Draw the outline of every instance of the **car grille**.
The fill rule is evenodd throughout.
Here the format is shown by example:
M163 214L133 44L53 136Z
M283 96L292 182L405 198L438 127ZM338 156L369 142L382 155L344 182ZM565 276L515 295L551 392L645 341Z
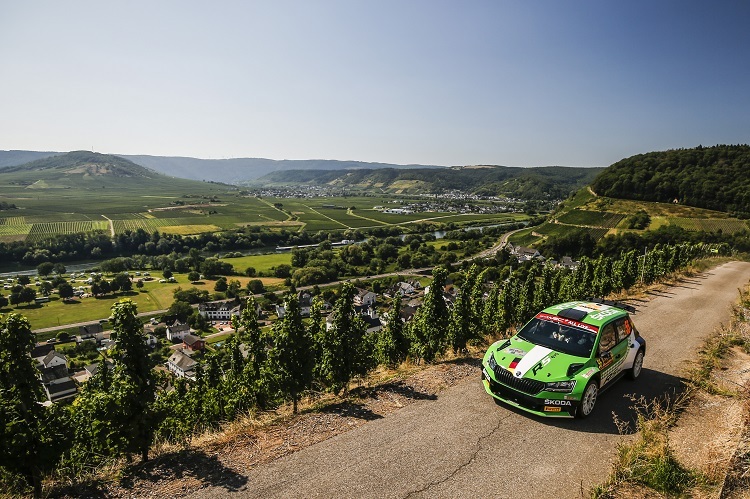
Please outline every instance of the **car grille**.
M514 377L512 373L499 366L493 371L498 382L519 391L527 394L534 395L538 393L544 389L545 385L543 382L534 380Z

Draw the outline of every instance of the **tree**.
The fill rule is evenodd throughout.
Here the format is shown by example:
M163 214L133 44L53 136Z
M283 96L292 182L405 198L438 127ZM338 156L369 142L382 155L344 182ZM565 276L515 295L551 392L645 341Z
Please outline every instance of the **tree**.
M53 463L55 456L50 454L51 435L45 421L49 418L46 409L40 404L43 392L34 363L30 355L34 345L34 337L28 320L19 314L12 313L0 318L0 466L14 473L20 474L27 483L33 486L35 497L41 497L41 484L42 472Z
M286 313L283 318L275 323L273 329L273 340L274 346L270 354L271 360L276 372L280 389L293 403L293 413L297 414L298 402L302 392L308 388L312 380L313 369L312 340L307 333L301 319L299 304L297 297L291 293L286 297L285 304Z
M19 293L20 297L20 301L23 302L30 303L34 301L36 297L36 292L34 289L24 286Z
M383 329L379 333L376 344L376 357L379 363L388 366L394 366L405 360L409 349L408 340L404 333L404 324L400 317L401 305L401 297L400 293L396 293L392 301L392 305L388 315L388 320Z
M173 275L172 271L168 269L165 269L163 272L163 277L166 279L168 279L172 277Z
M450 310L449 337L454 353L466 350L466 345L472 334L471 321L471 303L467 292L462 289L458 292L451 311Z
M222 261L216 258L206 258L201 264L200 269L203 274L208 277L211 277L219 275L230 275L234 272L233 267L230 263Z
M491 289L487 298L484 303L482 319L482 327L486 334L493 335L499 333L501 330L501 311L498 305L498 302L500 294L499 284L497 280Z
M47 281L42 281L40 284L40 291L44 296L48 296L51 294L53 287L51 282Z
M17 278L18 285L19 284L23 286L30 284L30 277L27 275L19 275Z
M291 266L287 264L280 264L274 269L274 273L275 277L282 278L287 278L291 276Z
M200 273L196 271L192 271L188 273L188 280L192 282L198 281L200 278Z
M373 359L369 355L370 351L366 336L366 326L363 320L355 313L353 300L354 289L351 283L347 282L343 284L332 314L333 321L330 328L325 328L321 333L317 349L320 354L320 358L316 366L318 377L325 386L337 393L343 390L348 392L348 384L352 377L365 374L371 365Z
M51 262L43 262L37 266L37 271L38 275L42 277L46 277L51 274L54 270L54 264Z
M115 276L112 283L116 283L121 291L126 292L132 290L132 282L129 276L124 273L120 273Z
M140 292L144 286L144 281L139 279L136 283L136 286Z
M226 294L227 298L234 298L240 296L241 284L237 279L233 279L228 281L227 285Z
M242 380L245 385L246 392L252 395L259 407L264 408L271 396L272 386L272 380L267 375L269 370L267 366L268 357L267 353L268 335L259 327L256 303L251 295L239 316L233 316L232 323L236 333L233 339L239 351L239 344L245 344L247 355L243 365ZM234 364L242 363L237 360Z
M126 299L114 304L112 308L112 321L113 331L117 334L116 345L112 356L116 359L116 376L122 378L126 385L126 403L124 409L129 413L128 424L124 430L125 436L125 453L140 453L143 462L148 461L148 452L153 439L154 431L152 407L156 392L156 383L142 325L137 316L137 309L135 303Z
M179 300L175 300L170 306L167 311L165 315L176 317L180 322L185 323L189 317L193 315L194 310L189 303Z
M220 277L216 282L214 288L214 290L218 292L222 292L226 291L228 287L227 280L225 277Z
M418 310L411 323L410 330L412 338L412 350L416 359L422 359L428 362L434 361L436 357L444 351L446 344L449 319L449 313L443 297L443 291L448 273L444 267L438 267L433 270L433 280L423 300L423 304Z
M66 273L66 268L64 264L60 263L55 263L54 266L54 272L58 274L58 275L62 275Z
M4 308L5 307L9 304L9 299L4 296L0 294L0 308Z
M260 294L265 292L265 289L263 283L260 279L252 279L248 281L247 288L249 294Z

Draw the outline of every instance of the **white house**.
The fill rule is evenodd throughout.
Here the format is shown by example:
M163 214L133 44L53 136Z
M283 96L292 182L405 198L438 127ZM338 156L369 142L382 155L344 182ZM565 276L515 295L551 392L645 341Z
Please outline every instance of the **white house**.
M409 282L402 281L397 283L393 288L392 293L394 295L397 293L403 297L405 295L410 295L416 292L417 290L413 284Z
M197 362L181 351L177 350L168 358L167 365L168 369L177 376L191 378L189 379L194 379L195 373L194 373Z
M375 305L377 296L374 292L364 289L356 288L356 293L353 300L355 306L370 306Z
M531 248L521 246L516 248L516 254L520 261L526 261L534 259L543 259L542 255L540 254L538 250Z
M68 365L66 356L57 352L52 349L41 361L41 369L47 369L59 366L63 366L67 369Z
M166 334L169 341L182 341L187 334L190 334L190 328L188 324L183 324L178 321L174 321L176 322L170 326L167 326L167 330Z
M198 313L209 320L230 321L232 316L239 316L245 303L236 298L231 300L226 300L203 303L198 305Z
M63 356L55 352L51 352L47 357L51 357L56 354L46 366L40 369L40 378L49 402L52 403L71 398L77 394L77 386L70 376L67 365L67 359Z
M311 309L312 301L312 295L305 291L300 291L298 294L298 300L300 311L300 317L309 317ZM286 312L285 304L279 305L275 305L276 314L279 319L283 318Z

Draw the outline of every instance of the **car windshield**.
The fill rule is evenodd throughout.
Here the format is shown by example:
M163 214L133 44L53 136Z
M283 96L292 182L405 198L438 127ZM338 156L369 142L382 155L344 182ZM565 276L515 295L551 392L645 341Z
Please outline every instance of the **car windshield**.
M550 348L557 351L568 354L583 357L590 357L596 337L596 333L572 326L534 318L528 323L518 332L517 336L529 342Z

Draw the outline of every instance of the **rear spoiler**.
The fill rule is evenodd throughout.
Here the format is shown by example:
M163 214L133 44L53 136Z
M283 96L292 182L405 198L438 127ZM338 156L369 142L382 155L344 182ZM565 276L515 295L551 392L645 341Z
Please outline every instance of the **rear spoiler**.
M588 297L584 300L589 301L601 304L613 306L627 311L634 314L636 313L636 308L632 305L622 302L593 297Z

